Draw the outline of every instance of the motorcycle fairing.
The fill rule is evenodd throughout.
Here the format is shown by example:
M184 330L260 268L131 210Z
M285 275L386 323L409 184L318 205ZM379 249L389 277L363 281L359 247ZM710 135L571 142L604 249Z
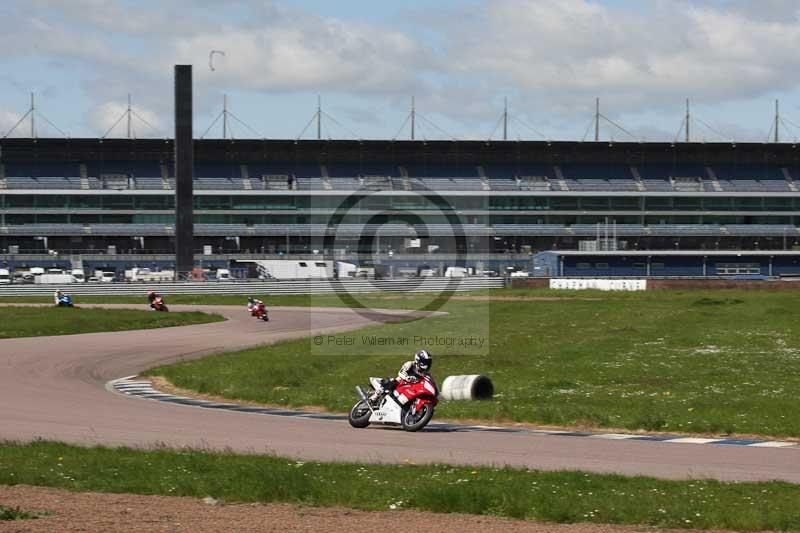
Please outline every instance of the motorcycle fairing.
M402 409L399 403L388 395L384 395L378 408L374 409L370 417L370 422L383 423L388 423L401 424Z

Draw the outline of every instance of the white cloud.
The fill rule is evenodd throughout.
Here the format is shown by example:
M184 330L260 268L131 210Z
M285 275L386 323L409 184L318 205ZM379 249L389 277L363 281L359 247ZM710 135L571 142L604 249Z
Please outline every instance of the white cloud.
M8 134L9 132L20 119L21 115L17 113L5 110L0 109L0 138Z
M651 107L678 104L686 95L705 102L756 96L778 88L795 88L800 81L795 73L800 65L800 57L793 52L800 46L800 27L791 20L780 22L749 18L741 11L726 11L705 6L697 7L684 2L667 2L642 13L620 10L584 0L496 0L481 4L478 14L466 26L448 27L445 52L452 73L478 80L491 80L494 87L516 88L524 99L546 102L564 115L576 108L584 111L590 108L594 96L601 96L606 103L621 111L636 111Z
M88 119L90 126L102 135L109 131L108 137L127 137L127 101L108 101L94 107L89 112ZM151 110L140 107L132 106L131 128L133 137L150 137L164 135L166 131L161 115Z
M301 18L285 15L259 28L247 31L232 26L177 39L173 45L174 52L162 57L165 66L174 62L189 62L202 67L196 70L198 77L204 81L272 92L303 90L380 93L389 94L407 91L414 74L412 69L415 57L424 56L422 46L400 32L374 28L368 25L309 16ZM216 72L212 73L205 67L210 50L223 50L226 56L215 58Z

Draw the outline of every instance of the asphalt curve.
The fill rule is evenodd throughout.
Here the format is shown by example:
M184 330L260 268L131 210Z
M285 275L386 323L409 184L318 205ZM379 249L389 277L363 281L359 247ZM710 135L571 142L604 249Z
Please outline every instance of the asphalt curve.
M388 428L353 429L342 420L319 420L296 417L267 416L170 404L120 395L105 389L107 381L137 373L154 365L281 340L357 328L373 322L396 320L398 312L378 311L366 316L347 309L319 308L272 308L268 325L250 318L240 306L174 306L174 310L198 310L220 313L229 320L218 323L151 330L0 340L0 440L28 441L39 437L84 445L99 444L143 446L160 445L234 450L249 453L266 453L309 460L324 460L504 465L550 470L568 469L677 479L698 478L745 481L777 479L800 483L800 450L714 445L692 445L654 442L542 436L507 433L462 433L432 432L408 433Z

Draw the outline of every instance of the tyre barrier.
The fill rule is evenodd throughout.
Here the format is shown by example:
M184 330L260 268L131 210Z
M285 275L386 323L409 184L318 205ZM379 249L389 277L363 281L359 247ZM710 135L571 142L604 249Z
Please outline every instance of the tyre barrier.
M493 396L494 390L493 384L487 376L481 375L454 375L446 377L442 384L440 395L443 400L478 400L489 399Z

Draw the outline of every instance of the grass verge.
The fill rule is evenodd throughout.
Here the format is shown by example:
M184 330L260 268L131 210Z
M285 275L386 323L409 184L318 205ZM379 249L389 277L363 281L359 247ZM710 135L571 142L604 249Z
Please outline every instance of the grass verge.
M109 310L98 308L56 308L0 307L0 339L43 336L158 328L206 323L224 320L221 316L199 312L177 313L158 313L145 311L122 309Z
M579 522L627 524L684 528L719 528L737 530L800 530L800 487L785 483L726 483L706 480L666 481L649 478L588 474L580 472L544 472L513 469L458 467L438 465L372 465L304 462L280 458L197 451L143 450L99 447L85 448L50 442L37 442L25 445L10 443L0 445L0 484L23 484L56 487L70 490L205 497L209 496L229 502L286 502L317 506L341 506L369 510L405 509L480 514L568 523Z
M442 309L450 315L410 323L375 325L359 332L339 334L317 347L309 338L151 370L184 389L267 404L320 407L344 413L355 399L351 388L371 375L392 375L414 350L423 346L414 342L417 337L467 338L481 331L487 344L483 350L459 346L427 346L434 354L434 374L441 379L447 375L485 373L493 379L497 394L491 402L451 402L440 406L438 417L551 425L725 435L760 435L778 437L800 437L800 417L790 415L796 410L796 391L800 389L800 331L795 322L800 303L793 293L732 291L728 290L625 294L593 293L566 293L567 299L531 301L449 301ZM416 295L365 296L363 301L376 307L417 307L424 297ZM374 339L408 339L405 346L375 346ZM531 291L527 296L563 296L560 292Z
M9 507L5 507L0 505L0 521L22 520L38 518L40 515L36 513L27 512L20 509L16 507L11 508Z

